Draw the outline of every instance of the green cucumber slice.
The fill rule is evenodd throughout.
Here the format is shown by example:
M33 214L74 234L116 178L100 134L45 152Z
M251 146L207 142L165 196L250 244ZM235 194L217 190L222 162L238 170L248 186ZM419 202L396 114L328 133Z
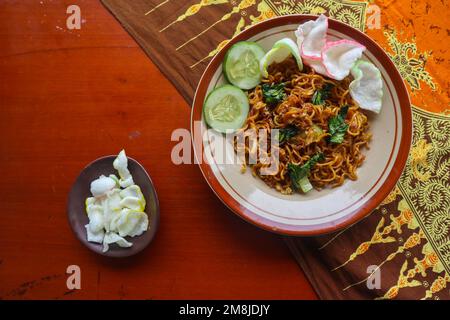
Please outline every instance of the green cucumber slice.
M268 67L273 63L281 63L291 55L295 58L300 72L303 68L303 64L300 55L298 47L292 39L288 38L283 38L274 44L271 50L264 55L260 62L260 69L263 77L266 78L268 77Z
M242 127L247 117L249 110L249 104L247 95L239 88L231 85L224 85L211 91L204 102L203 111L206 123L215 130L222 133L228 133L236 131Z
M261 81L261 74L259 65L261 60L265 54L264 50L255 42L242 41L233 45L226 53L223 63L223 71L228 81L232 84L242 89L248 90L257 86Z

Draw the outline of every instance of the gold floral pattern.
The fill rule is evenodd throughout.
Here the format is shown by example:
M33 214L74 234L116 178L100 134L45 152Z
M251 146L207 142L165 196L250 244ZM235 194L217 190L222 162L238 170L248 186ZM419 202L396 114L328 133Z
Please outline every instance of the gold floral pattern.
M264 2L266 1L261 1L257 6L258 15L254 15L246 16L241 17L237 25L236 25L234 33L232 37L219 43L218 46L208 53L209 54L189 67L194 68L201 63L206 60L211 58L221 50L230 40L230 39L249 27L257 23L276 16L275 12L273 12L271 8Z
M298 14L325 14L340 21L344 22L362 31L365 31L366 13L368 2L364 1L349 1L343 0L339 1L335 0L306 0L302 1L288 0L266 0L267 3L277 15Z
M413 91L420 89L420 81L425 82L431 89L435 90L436 86L431 76L425 69L425 65L430 53L428 52L418 53L416 44L413 42L405 42L403 43L399 41L395 30L385 30L384 34L388 42L390 48L393 52L388 52L388 54L395 64L404 80L406 80Z
M422 247L423 259L413 258L414 266L408 270L408 260L405 261L402 266L397 283L388 290L383 296L377 299L392 299L396 297L401 289L409 287L415 287L420 286L424 283L416 278L419 276L425 277L430 269L435 273L439 274L444 271L443 266L429 242ZM431 292L425 291L425 297L432 297L433 290ZM437 292L438 285L443 286L441 281L435 285L434 291ZM448 275L446 272L443 279L448 279Z
M413 120L415 124L413 139L413 146L405 169L398 183L403 196L413 210L416 218L426 234L429 241L446 268L447 273L450 273L450 117L448 116L430 113L417 108L413 107Z
M406 167L396 187L380 206L380 220L369 240L361 243L342 265L331 271L336 271L369 251L373 245L398 241L398 235L402 234L402 227L406 225L408 229L414 231L411 235L392 252L387 254L385 259L378 265L378 269L404 252L404 261L400 270L397 282L380 297L380 299L394 299L402 289L422 286L423 282L420 278L424 278L430 270L437 275L430 287L425 290L423 299L430 299L437 293L445 289L450 281L450 136L450 116L430 113L412 106L414 127L413 143ZM385 226L386 205L398 200L398 214L390 214L390 223ZM421 246L421 257L407 255L413 248ZM345 287L343 291L365 282L367 278Z
M242 0L234 6L233 5L232 9L225 14L218 20L213 23L193 37L189 39L185 42L176 48L176 51L178 51L195 40L197 39L218 24L229 20L233 16L239 13L241 13L241 15L245 16L248 14L244 10L249 8L255 5L256 4L256 0Z
M429 289L427 290L426 291L424 296L421 300L431 299L430 298L434 295L447 288L447 283L450 283L450 277L448 273L446 273L444 277L440 276L434 280Z
M164 31L168 28L172 26L176 23L180 22L191 16L192 16L196 14L204 7L221 4L228 3L228 0L201 0L200 2L192 5L181 15L176 19L160 30L160 33Z
M160 32L165 32L173 26L189 17L199 14L204 7L229 4L227 12L219 19L177 47L175 51L178 51L191 43L220 23L228 21L236 14L240 14L241 17L235 26L233 36L255 24L278 15L283 15L296 13L311 14L325 14L348 24L362 31L365 30L367 1L307 0L302 1L286 0L243 0L239 1L235 0L201 0L200 2L190 5L183 14L179 16L165 26L161 28ZM213 57L222 48L229 42L231 38L221 42L204 57L200 59L190 66L193 69L203 62ZM258 11L258 15L249 14L248 11Z

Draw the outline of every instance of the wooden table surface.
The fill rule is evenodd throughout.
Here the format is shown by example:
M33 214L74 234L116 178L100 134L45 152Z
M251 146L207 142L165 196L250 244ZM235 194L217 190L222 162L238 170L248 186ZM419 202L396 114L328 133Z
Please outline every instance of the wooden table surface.
M280 237L261 230L241 220L224 207L209 188L196 165L174 165L171 161L171 132L177 128L189 128L190 108L173 87L119 24L98 1L1 1L0 6L0 104L1 111L0 166L0 299L179 299L213 298L288 299L315 299L316 295ZM66 205L69 189L82 168L97 157L117 153L121 148L144 165L156 185L161 207L161 224L155 239L145 251L132 258L117 260L100 257L86 249L73 235L66 217ZM66 7L76 3L81 7L82 29L71 31L66 28ZM68 291L66 267L77 264L81 269L81 290Z

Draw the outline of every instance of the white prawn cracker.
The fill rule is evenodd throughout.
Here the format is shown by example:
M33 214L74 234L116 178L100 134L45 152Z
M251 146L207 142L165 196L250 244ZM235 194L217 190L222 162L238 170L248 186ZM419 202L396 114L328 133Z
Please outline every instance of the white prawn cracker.
M126 208L121 211L121 212L116 222L116 227L118 232L120 236L130 236L132 237L141 235L145 231L147 230L148 226L148 216L143 212L136 211Z
M113 162L113 167L118 171L120 179L119 178L119 183L122 188L125 188L134 184L133 178L132 177L128 169L128 160L125 154L125 150L121 150L117 157Z
M341 80L348 76L352 67L356 61L360 58L365 47L354 41L350 40L327 41L328 19L325 15L321 15L314 21L308 21L300 25L295 32L300 53L304 63L309 66L317 73L336 80Z
M104 237L104 233L103 229L97 232L92 232L89 226L89 224L88 223L85 227L87 231L87 238L88 242L103 243Z
M133 244L117 234L112 232L110 232L105 234L103 242L103 252L105 252L109 250L109 245L115 243L120 247L125 247L123 248L131 247Z
M315 59L321 60L321 55L322 49L326 43L326 36L328 28L328 18L322 14L314 21L308 21L300 25L296 31L295 34L297 38L297 42L302 58Z
M379 113L382 107L383 89L383 83L381 73L378 68L368 61L359 60L350 71L354 79L349 86L349 93L362 109L364 109Z
M119 178L112 174L107 177L102 175L91 183L91 192L94 197L88 197L85 202L89 223L86 225L87 237L88 242L103 243L103 252L108 251L111 244L116 244L120 247L129 248L134 244L126 240L125 237L132 237L139 236L147 230L149 221L145 211L146 201L139 186L135 185L133 178L128 169L128 160L123 149L113 162L113 166L119 172Z
M328 75L332 78L336 80L342 80L349 75L351 69L357 60L361 57L363 52L366 48L362 45L357 42L350 40L340 40L338 41L328 42L325 46L322 51L322 61L324 65Z
M104 195L109 191L116 187L116 183L112 178L101 175L99 178L91 182L90 190L93 196L96 197L100 197Z
M137 185L132 185L120 191L120 194L121 198L132 197L134 197L138 199L141 205L141 206L145 207L146 206L146 202L141 190L139 186Z
M319 59L303 58L303 62L304 61L306 65L310 66L316 73L327 76L329 77L329 76L325 67L323 63L321 58Z

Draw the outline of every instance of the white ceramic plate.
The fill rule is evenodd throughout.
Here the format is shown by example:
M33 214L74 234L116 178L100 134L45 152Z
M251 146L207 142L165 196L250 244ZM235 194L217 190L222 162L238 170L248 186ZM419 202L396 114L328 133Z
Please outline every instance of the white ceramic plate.
M192 108L191 129L200 128L203 135L203 143L194 145L195 154L205 178L215 193L230 209L243 218L265 229L283 234L296 235L315 235L334 231L355 222L368 214L379 205L395 185L405 165L411 144L412 122L409 98L401 76L388 56L375 42L359 31L340 22L330 19L328 36L331 40L352 39L366 46L363 58L375 64L382 72L384 93L382 112L377 115L369 113L370 131L373 135L369 150L364 150L367 159L358 170L358 181L347 180L342 186L335 188L326 188L320 191L312 191L306 194L283 195L268 186L261 180L252 176L250 169L244 174L240 173L240 164L223 164L223 155L234 155L232 144L220 133L208 131L202 115L202 109L205 98L210 91L226 82L222 72L222 62L224 55L231 45L242 40L257 41L267 52L276 41L285 37L295 38L294 32L300 23L318 17L306 15L290 15L265 21L248 29L237 36L210 62L201 79L197 89ZM212 152L210 147L212 139L223 142L224 150L216 149Z

